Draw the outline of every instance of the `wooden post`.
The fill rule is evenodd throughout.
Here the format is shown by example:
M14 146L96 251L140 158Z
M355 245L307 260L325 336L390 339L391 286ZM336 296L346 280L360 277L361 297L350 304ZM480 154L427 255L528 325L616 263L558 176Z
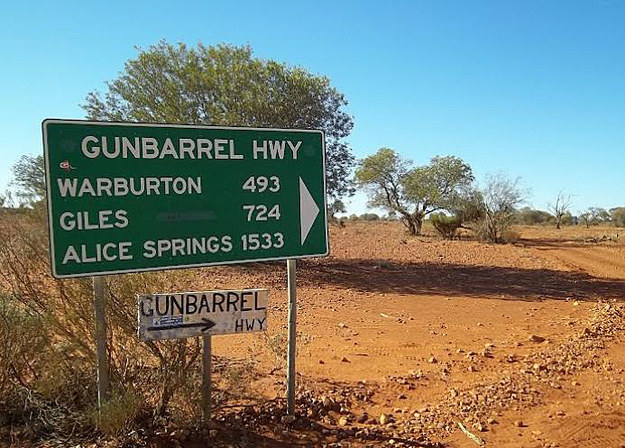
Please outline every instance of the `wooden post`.
M106 295L106 286L105 277L101 276L94 276L93 279L95 330L97 365L98 409L100 410L104 403L109 399L110 389L108 363L107 342L106 338L107 334L107 327L105 311Z
M203 340L202 365L202 418L205 425L210 421L211 415L211 384L212 358L211 360L212 352L212 348L211 333L203 333Z
M288 342L287 365L287 413L294 416L295 410L295 393L296 371L295 363L296 353L296 321L297 311L296 288L296 260L287 260L288 305Z

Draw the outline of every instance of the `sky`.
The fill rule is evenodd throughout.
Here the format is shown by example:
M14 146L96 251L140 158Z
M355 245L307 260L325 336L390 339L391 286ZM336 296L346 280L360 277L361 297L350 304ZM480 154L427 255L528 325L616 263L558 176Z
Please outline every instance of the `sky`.
M520 177L529 194L525 205L545 209L561 191L570 196L573 213L591 206L609 208L625 204L625 0L420 1L212 2L107 1L83 2L9 2L0 16L0 95L0 192L6 189L11 176L11 167L22 154L42 154L41 121L45 118L84 118L80 105L91 90L105 91L105 82L117 78L127 60L137 56L136 45L145 48L163 38L171 42L251 45L256 56L306 68L312 73L326 75L349 102L346 110L354 118L354 128L348 140L357 158L367 157L381 147L390 147L416 164L425 164L435 155L458 155L472 166L479 181L488 173L503 172L513 178ZM361 193L347 201L349 213L366 213L366 196Z

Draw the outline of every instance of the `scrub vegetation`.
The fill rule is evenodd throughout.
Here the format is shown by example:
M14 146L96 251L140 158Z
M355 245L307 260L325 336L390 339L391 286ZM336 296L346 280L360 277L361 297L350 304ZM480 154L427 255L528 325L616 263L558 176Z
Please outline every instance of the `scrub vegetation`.
M0 219L0 275L0 413L4 421L23 428L33 439L88 435L98 430L112 436L126 435L139 425L152 426L164 418L182 421L189 415L199 416L198 400L185 400L189 391L200 391L201 378L195 373L200 371L200 343L198 339L139 342L137 338L135 294L139 291L165 291L191 282L192 271L186 271L107 276L109 295L108 312L110 368L113 387L112 399L98 414L96 396L93 300L91 279L56 280L50 276L45 215L32 210L4 211ZM253 363L242 369L235 363L222 358L218 369L215 408L251 398L245 389L237 386L241 377L253 374Z

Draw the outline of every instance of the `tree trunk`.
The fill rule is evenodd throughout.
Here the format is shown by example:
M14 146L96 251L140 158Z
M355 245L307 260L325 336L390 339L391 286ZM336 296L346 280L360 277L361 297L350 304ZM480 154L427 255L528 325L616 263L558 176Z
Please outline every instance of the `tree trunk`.
M423 222L422 218L418 217L420 218L415 218L415 235L417 236L421 235L422 228Z
M401 220L404 225L408 231L410 235L414 236L417 235L417 230L414 222L411 218L407 217L403 217Z
M411 236L417 236L421 235L422 226L423 222L423 218L420 216L409 215L402 218L402 221Z

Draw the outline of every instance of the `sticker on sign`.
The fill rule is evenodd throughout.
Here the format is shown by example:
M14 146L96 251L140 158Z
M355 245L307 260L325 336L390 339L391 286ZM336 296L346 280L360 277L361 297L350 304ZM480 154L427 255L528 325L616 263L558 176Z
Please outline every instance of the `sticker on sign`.
M267 327L267 303L268 289L249 289L247 290L231 290L142 295L138 295L138 335L140 340L173 339L193 337L208 333L212 335L217 334L243 333L264 331Z
M313 130L216 127L48 119L43 122L43 132L52 268L53 276L60 278L257 261L323 256L329 252L326 210L325 154L323 131Z

